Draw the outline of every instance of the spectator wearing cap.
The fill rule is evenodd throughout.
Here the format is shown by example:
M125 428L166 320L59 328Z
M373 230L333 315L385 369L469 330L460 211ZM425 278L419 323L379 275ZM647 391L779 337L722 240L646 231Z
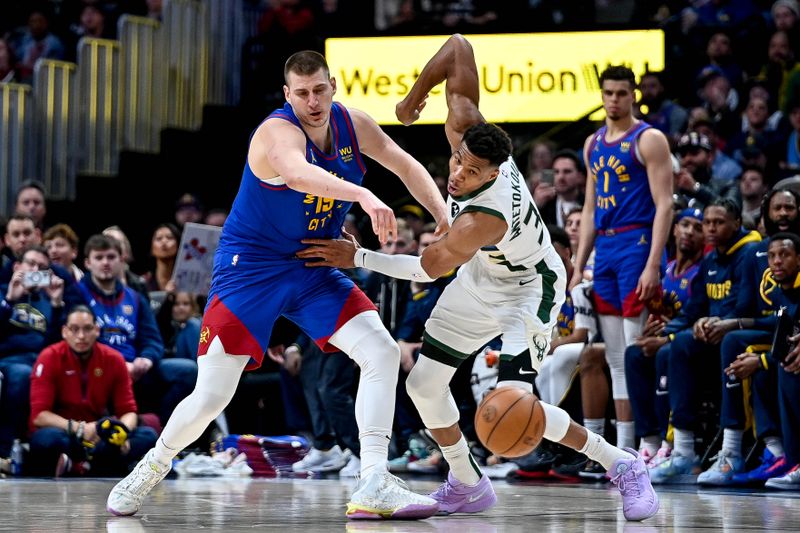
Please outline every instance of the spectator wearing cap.
M586 179L586 172L581 158L573 150L561 150L554 155L552 164L553 176L553 184L540 183L539 187L551 186L555 193L553 198L543 205L539 206L540 213L545 223L555 225L563 229L566 224L567 214L574 208L582 205Z
M689 130L698 132L707 136L714 150L714 160L712 166L712 175L717 179L725 181L732 181L739 178L742 172L742 167L732 158L720 150L720 142L715 130L714 125L710 119L706 110L702 108L694 108L691 113L692 115L689 121Z
M672 232L676 245L676 258L667 264L662 276L662 293L660 299L653 299L648 306L651 315L643 334L635 344L627 348L625 354L626 377L634 416L636 434L641 440L640 448L653 458L662 447L661 455L666 457L671 446L665 440L669 415L669 405L666 379L670 349L670 337L660 334L667 322L677 316L692 294L693 281L698 272L704 249L704 240L702 224L703 214L701 210L688 208L681 211L676 217Z
M763 169L753 166L745 168L739 183L740 194L742 199L742 223L748 229L756 229L761 216L762 200L769 188L766 182Z
M727 197L737 200L738 191L734 183L717 179L712 175L713 161L717 151L706 135L692 131L683 135L678 142L677 147L681 168L676 177L676 187L680 193L686 197L689 207L706 206L719 197Z
M730 81L718 67L712 66L702 70L697 79L698 95L712 122L716 131L723 139L727 139L738 130L739 118L736 112L739 105L739 94L731 85Z
M424 210L416 204L406 204L397 209L396 214L397 218L401 218L405 220L409 228L413 231L415 240L416 238L417 240L425 225Z
M662 72L647 72L641 76L639 86L641 97L638 103L638 108L642 119L667 135L672 143L686 128L688 117L687 110L667 97Z
M175 220L179 228L183 228L186 223L200 223L203 219L204 210L202 204L196 195L189 193L184 193L178 200L176 204Z
M800 7L796 0L778 0L771 6L771 12L772 20L776 30L787 31L794 30L800 17Z

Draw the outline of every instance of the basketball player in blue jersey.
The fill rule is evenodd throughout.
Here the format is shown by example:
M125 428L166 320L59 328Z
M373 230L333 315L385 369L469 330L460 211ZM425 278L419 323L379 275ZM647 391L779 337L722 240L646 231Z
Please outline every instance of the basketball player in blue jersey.
M660 294L660 266L672 220L672 178L670 153L667 140L661 132L633 116L635 80L633 72L627 66L608 67L600 76L603 105L606 113L605 125L586 139L584 147L584 157L591 179L587 180L584 208L582 213L580 242L570 287L578 285L590 253L595 247L594 286L595 308L606 345L606 358L610 371L617 418L617 446L634 447L634 426L625 377L624 355L626 347L632 345L640 334L646 318L645 302Z
M479 82L472 46L460 35L453 35L427 64L407 96L395 109L399 120L408 126L418 118L429 92L444 80L448 111L445 132L452 149L448 179L450 232L426 248L421 256L387 255L360 248L354 239L306 240L310 248L299 253L312 267L362 267L401 279L430 282L460 266L457 277L446 287L425 326L424 341L417 361L407 379L408 392L451 468L447 479L434 494L442 514L482 512L497 503L491 483L472 456L458 424L459 413L448 385L462 362L496 336L503 335L497 387L516 386L532 392L534 378L547 350L565 293L566 271L512 156L511 138L499 128L485 122L478 108ZM572 421L564 410L542 402L545 417L544 438L576 449L605 466L623 495L623 511L628 520L641 520L656 514L659 504L644 463L634 450L621 450Z
M398 147L368 115L332 101L337 88L323 56L307 50L293 55L286 61L284 93L287 103L264 120L252 135L240 188L222 232L215 258L211 287L200 336L196 389L177 407L154 448L110 493L107 508L116 515L131 515L139 509L145 496L168 473L172 460L180 450L197 439L212 420L224 409L235 392L242 370L260 366L275 320L282 315L294 322L325 351L345 351L362 368L355 408L361 443L361 480L347 507L348 518L426 518L439 510L436 500L410 492L404 484L385 469L394 410L394 394L399 366L399 348L379 319L375 307L351 280L336 269L308 269L295 256L304 238L337 238L352 202L358 202L371 219L372 226L382 245L398 234L393 212L371 192L360 186L365 170L362 154L368 155L401 178L413 196L430 211L442 229L447 224L446 207L431 177L419 163Z

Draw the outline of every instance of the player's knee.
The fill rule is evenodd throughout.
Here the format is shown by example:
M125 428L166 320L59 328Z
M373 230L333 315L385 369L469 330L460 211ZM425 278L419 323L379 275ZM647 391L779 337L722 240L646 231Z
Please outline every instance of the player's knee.
M425 373L420 365L415 365L409 374L406 381L406 387L408 395L417 406L441 399L445 394L445 388L447 384L442 385L433 375L425 375Z
M585 348L581 353L579 362L581 373L594 372L601 372L605 366L605 351L603 348L593 345Z

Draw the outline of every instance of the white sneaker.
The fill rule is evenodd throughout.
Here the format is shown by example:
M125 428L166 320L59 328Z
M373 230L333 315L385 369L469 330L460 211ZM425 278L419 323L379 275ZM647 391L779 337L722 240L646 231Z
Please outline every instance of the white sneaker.
M347 505L346 516L351 519L423 519L432 516L438 512L438 503L432 498L411 492L402 480L384 470L374 470L371 474L361 480Z
M140 509L144 497L167 475L171 468L171 464L167 465L157 462L154 458L154 449L151 449L136 466L133 471L113 488L107 500L107 510L111 513L118 516L125 516L132 515Z
M796 466L783 476L769 479L765 482L765 487L773 489L788 490L800 490L800 466Z
M349 458L349 450L347 453L343 452L339 446L335 445L330 449L326 451L322 451L312 447L308 454L301 460L291 465L294 472L314 472L319 473L340 471L347 463Z
M360 476L361 466L361 462L359 458L351 454L349 459L347 463L339 472L339 477L342 478L343 477L356 478Z
M509 473L514 472L520 467L515 462L503 462L488 466L482 466L481 469L486 476L490 479L506 479Z

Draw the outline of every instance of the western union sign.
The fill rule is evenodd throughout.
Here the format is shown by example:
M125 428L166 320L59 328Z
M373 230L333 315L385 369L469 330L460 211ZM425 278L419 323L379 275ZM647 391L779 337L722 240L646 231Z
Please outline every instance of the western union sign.
M648 70L657 71L664 69L664 33L659 30L581 32L534 34L474 35L466 36L474 48L480 81L482 114L491 122L547 122L576 120L601 105L599 78L601 72L607 65L626 64L638 75ZM427 61L446 40L448 36L415 36L411 37L336 38L326 39L326 57L337 84L336 100L367 112L381 124L398 124L394 114L395 104L405 96ZM447 115L442 85L433 90L418 123L443 124Z

